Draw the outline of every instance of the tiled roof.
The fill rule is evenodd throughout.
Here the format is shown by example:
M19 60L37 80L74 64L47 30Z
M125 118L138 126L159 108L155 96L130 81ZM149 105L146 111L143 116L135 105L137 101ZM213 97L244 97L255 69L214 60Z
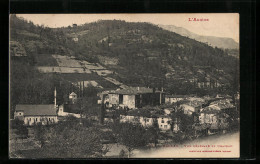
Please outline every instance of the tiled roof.
M109 93L120 94L142 94L149 93L153 93L153 88L139 87L129 87L124 89L118 90L117 90L109 92ZM156 90L154 91L157 93L162 91Z
M192 107L196 107L194 108L202 106L203 102L197 101L192 101L186 100L184 101L180 101L181 106L184 105L191 106Z
M54 104L49 104L51 105L16 105L16 109L14 110L18 111L22 111L24 112L24 116L55 116L57 115L56 110L54 107Z
M188 96L184 95L165 95L165 97L170 98L186 98Z
M233 100L228 99L223 99L221 100L215 101L210 103L210 105L215 105L219 107L221 109L235 108L233 107L235 106L231 103L229 102Z

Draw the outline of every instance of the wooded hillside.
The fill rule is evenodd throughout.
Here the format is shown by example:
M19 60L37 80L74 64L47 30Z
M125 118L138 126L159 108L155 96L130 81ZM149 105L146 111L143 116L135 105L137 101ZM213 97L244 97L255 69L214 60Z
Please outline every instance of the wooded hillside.
M117 74L108 75L127 85L132 86L136 86L163 87L167 92L178 94L202 93L204 94L220 92L229 93L236 92L238 89L239 59L228 55L222 50L217 48L213 48L208 45L163 29L152 24L146 23L132 23L116 20L105 20L86 24L78 26L59 28L51 28L35 25L14 15L10 15L10 41L14 42L21 50L26 52L27 57L20 60L11 59L11 97L13 104L22 103L53 103L53 92L54 86L60 85L60 81L64 81L68 89L70 84L60 76L49 74L40 74L35 68L35 66L56 66L57 63L50 54L57 54L69 56L74 56L79 60L86 60L93 63L100 63ZM198 88L196 83L206 81L217 81L224 85L219 88ZM14 56L15 51L10 51L10 55ZM61 88L59 94L64 94ZM111 59L112 62L103 62Z

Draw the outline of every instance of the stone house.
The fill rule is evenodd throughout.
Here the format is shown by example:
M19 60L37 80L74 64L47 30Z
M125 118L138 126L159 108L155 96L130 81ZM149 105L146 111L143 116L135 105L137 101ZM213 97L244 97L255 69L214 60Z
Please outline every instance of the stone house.
M206 102L202 101L199 101L195 99L194 100L192 99L188 100L187 100L180 102L180 108L183 110L184 114L191 115L194 113L198 113L202 107L202 105Z
M156 120L156 118L148 117L140 117L140 120L139 120L142 126L145 127L152 127L154 124Z
M199 124L204 125L204 124L208 125L208 133L210 133L212 131L225 130L228 126L227 118L230 117L227 114L221 111L221 107L220 109L219 107L214 105L210 105L209 107L203 108L199 114Z
M199 110L199 106L196 106L188 104L181 104L180 106L182 109L184 113L184 114L191 115L195 112Z
M172 126L171 128L172 119L170 117L166 116L159 116L157 119L158 125L160 130L165 131L171 130Z

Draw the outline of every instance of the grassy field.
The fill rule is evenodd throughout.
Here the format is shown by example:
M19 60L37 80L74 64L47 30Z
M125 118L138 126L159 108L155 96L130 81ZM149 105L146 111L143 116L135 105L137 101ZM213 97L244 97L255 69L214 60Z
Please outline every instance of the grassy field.
M40 66L39 65L38 70L44 73L55 73L53 72L62 73L76 73L87 74L91 74L91 71L87 69L81 68L76 68L64 67L48 66Z
M108 81L101 77L96 74L88 74L72 73L68 73L66 74L59 74L59 76L60 76L64 79L72 82L85 81L94 81L96 82L104 88L107 89L114 89L118 88L118 86Z
M35 54L36 66L58 66L58 64L55 58L52 58L54 57L50 54L37 54L36 56Z

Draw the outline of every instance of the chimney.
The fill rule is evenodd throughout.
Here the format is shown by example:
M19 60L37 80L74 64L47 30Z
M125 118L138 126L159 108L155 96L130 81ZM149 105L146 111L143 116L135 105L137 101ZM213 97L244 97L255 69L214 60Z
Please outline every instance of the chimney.
M83 98L84 96L84 87L85 89L84 81L83 81L82 94Z
M57 92L56 93L56 88L55 86L54 95L54 105L55 109L57 106L56 102L56 98Z

